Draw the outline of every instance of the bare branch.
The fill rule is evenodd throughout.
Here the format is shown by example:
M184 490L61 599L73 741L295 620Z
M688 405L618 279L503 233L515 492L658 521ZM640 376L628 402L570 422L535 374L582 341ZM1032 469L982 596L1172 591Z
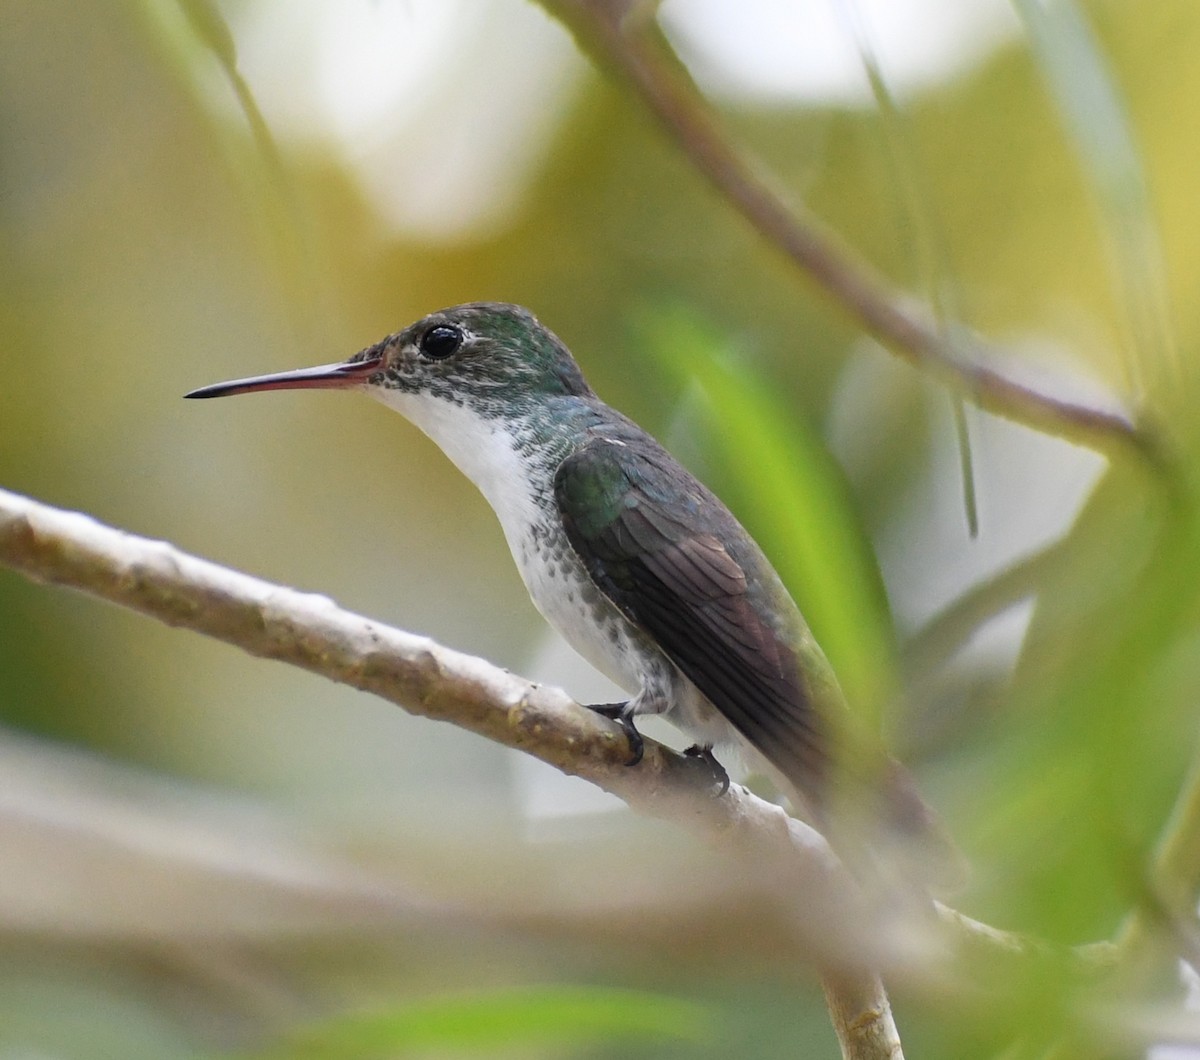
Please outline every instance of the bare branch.
M713 111L651 18L653 6L621 0L539 0L547 11L570 27L580 44L604 66L628 84L706 180L767 240L821 286L888 348L989 412L1108 455L1131 452L1159 471L1170 465L1160 440L1148 428L1114 412L1060 399L1017 383L990 367L997 355L979 341L942 333L932 316L895 289L884 277L816 217L771 184L762 165L728 137L715 118Z
M872 1060L903 1060L902 1046L882 981L876 974L848 975L825 971L822 976L822 986L828 1010L842 1049L843 1060Z

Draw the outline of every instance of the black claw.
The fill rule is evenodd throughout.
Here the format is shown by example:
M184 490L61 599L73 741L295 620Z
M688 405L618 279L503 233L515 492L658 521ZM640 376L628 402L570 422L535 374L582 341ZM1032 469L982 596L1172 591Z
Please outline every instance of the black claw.
M696 744L689 747L683 752L685 756L696 758L704 762L711 771L713 783L718 787L715 797L718 798L722 796L729 790L730 780L727 772L714 755L711 744L705 745Z
M625 763L627 767L635 766L642 760L644 752L644 740L634 723L632 713L628 711L629 704L626 702L588 705L588 709L617 722L626 736L629 747L630 756Z

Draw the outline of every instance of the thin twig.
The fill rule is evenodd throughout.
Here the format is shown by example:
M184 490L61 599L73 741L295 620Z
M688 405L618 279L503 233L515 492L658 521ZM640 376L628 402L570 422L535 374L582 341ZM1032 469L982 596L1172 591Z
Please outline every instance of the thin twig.
M933 311L934 323L943 339L960 327L964 316L960 309L957 289L933 206L923 191L927 188L908 117L891 91L860 6L853 0L845 0L837 6L849 34L854 40L873 96L900 213L896 234L903 242L905 255L912 258L916 276ZM973 540L979 536L979 507L973 455L964 397L952 390L950 396L959 457L960 475L968 534Z
M1063 563L1068 547L1065 539L1058 539L1036 552L1024 557L995 575L972 586L914 634L904 647L907 669L914 674L926 674L943 665L985 622L1021 601L1034 596L1048 584L1048 577Z
M545 8L573 31L580 45L628 83L709 183L771 244L787 256L895 353L937 378L985 410L1107 455L1131 452L1160 472L1170 466L1159 439L1147 428L1118 413L1053 397L1015 382L985 364L996 360L995 352L959 333L943 334L932 317L894 289L884 277L818 219L770 183L761 164L728 137L715 118L712 110L648 13L637 5L613 0L539 0Z
M1121 927L1115 944L1124 963L1134 970L1131 974L1152 975L1157 967L1180 956L1200 970L1196 954L1196 941L1200 928L1195 912L1195 896L1200 887L1200 853L1195 839L1200 832L1200 757L1193 761L1191 772L1180 791L1156 848L1144 899Z

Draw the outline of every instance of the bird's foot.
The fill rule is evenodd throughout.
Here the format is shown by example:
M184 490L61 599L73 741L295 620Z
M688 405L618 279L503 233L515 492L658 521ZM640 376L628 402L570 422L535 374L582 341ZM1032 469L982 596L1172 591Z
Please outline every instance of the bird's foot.
M630 767L638 764L642 759L644 752L644 739L635 726L628 702L588 705L588 709L617 722L622 729L628 742L630 755L625 764Z
M688 757L699 759L709 768L713 784L717 789L714 798L720 798L729 790L730 780L727 772L714 755L711 744L694 744L686 749L683 754Z

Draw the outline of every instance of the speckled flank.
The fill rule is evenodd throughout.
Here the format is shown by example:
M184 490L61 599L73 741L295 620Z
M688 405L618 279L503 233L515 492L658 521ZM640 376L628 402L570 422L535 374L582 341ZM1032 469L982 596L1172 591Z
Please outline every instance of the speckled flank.
M465 475L472 480L496 512L517 565L535 606L579 653L633 696L642 690L642 675L664 668L665 662L594 584L567 539L553 506L553 477L559 463L573 449L569 432L541 424L544 414L521 420L497 420L482 415L460 400L412 394L390 388L372 388L375 397L404 414L435 441Z

